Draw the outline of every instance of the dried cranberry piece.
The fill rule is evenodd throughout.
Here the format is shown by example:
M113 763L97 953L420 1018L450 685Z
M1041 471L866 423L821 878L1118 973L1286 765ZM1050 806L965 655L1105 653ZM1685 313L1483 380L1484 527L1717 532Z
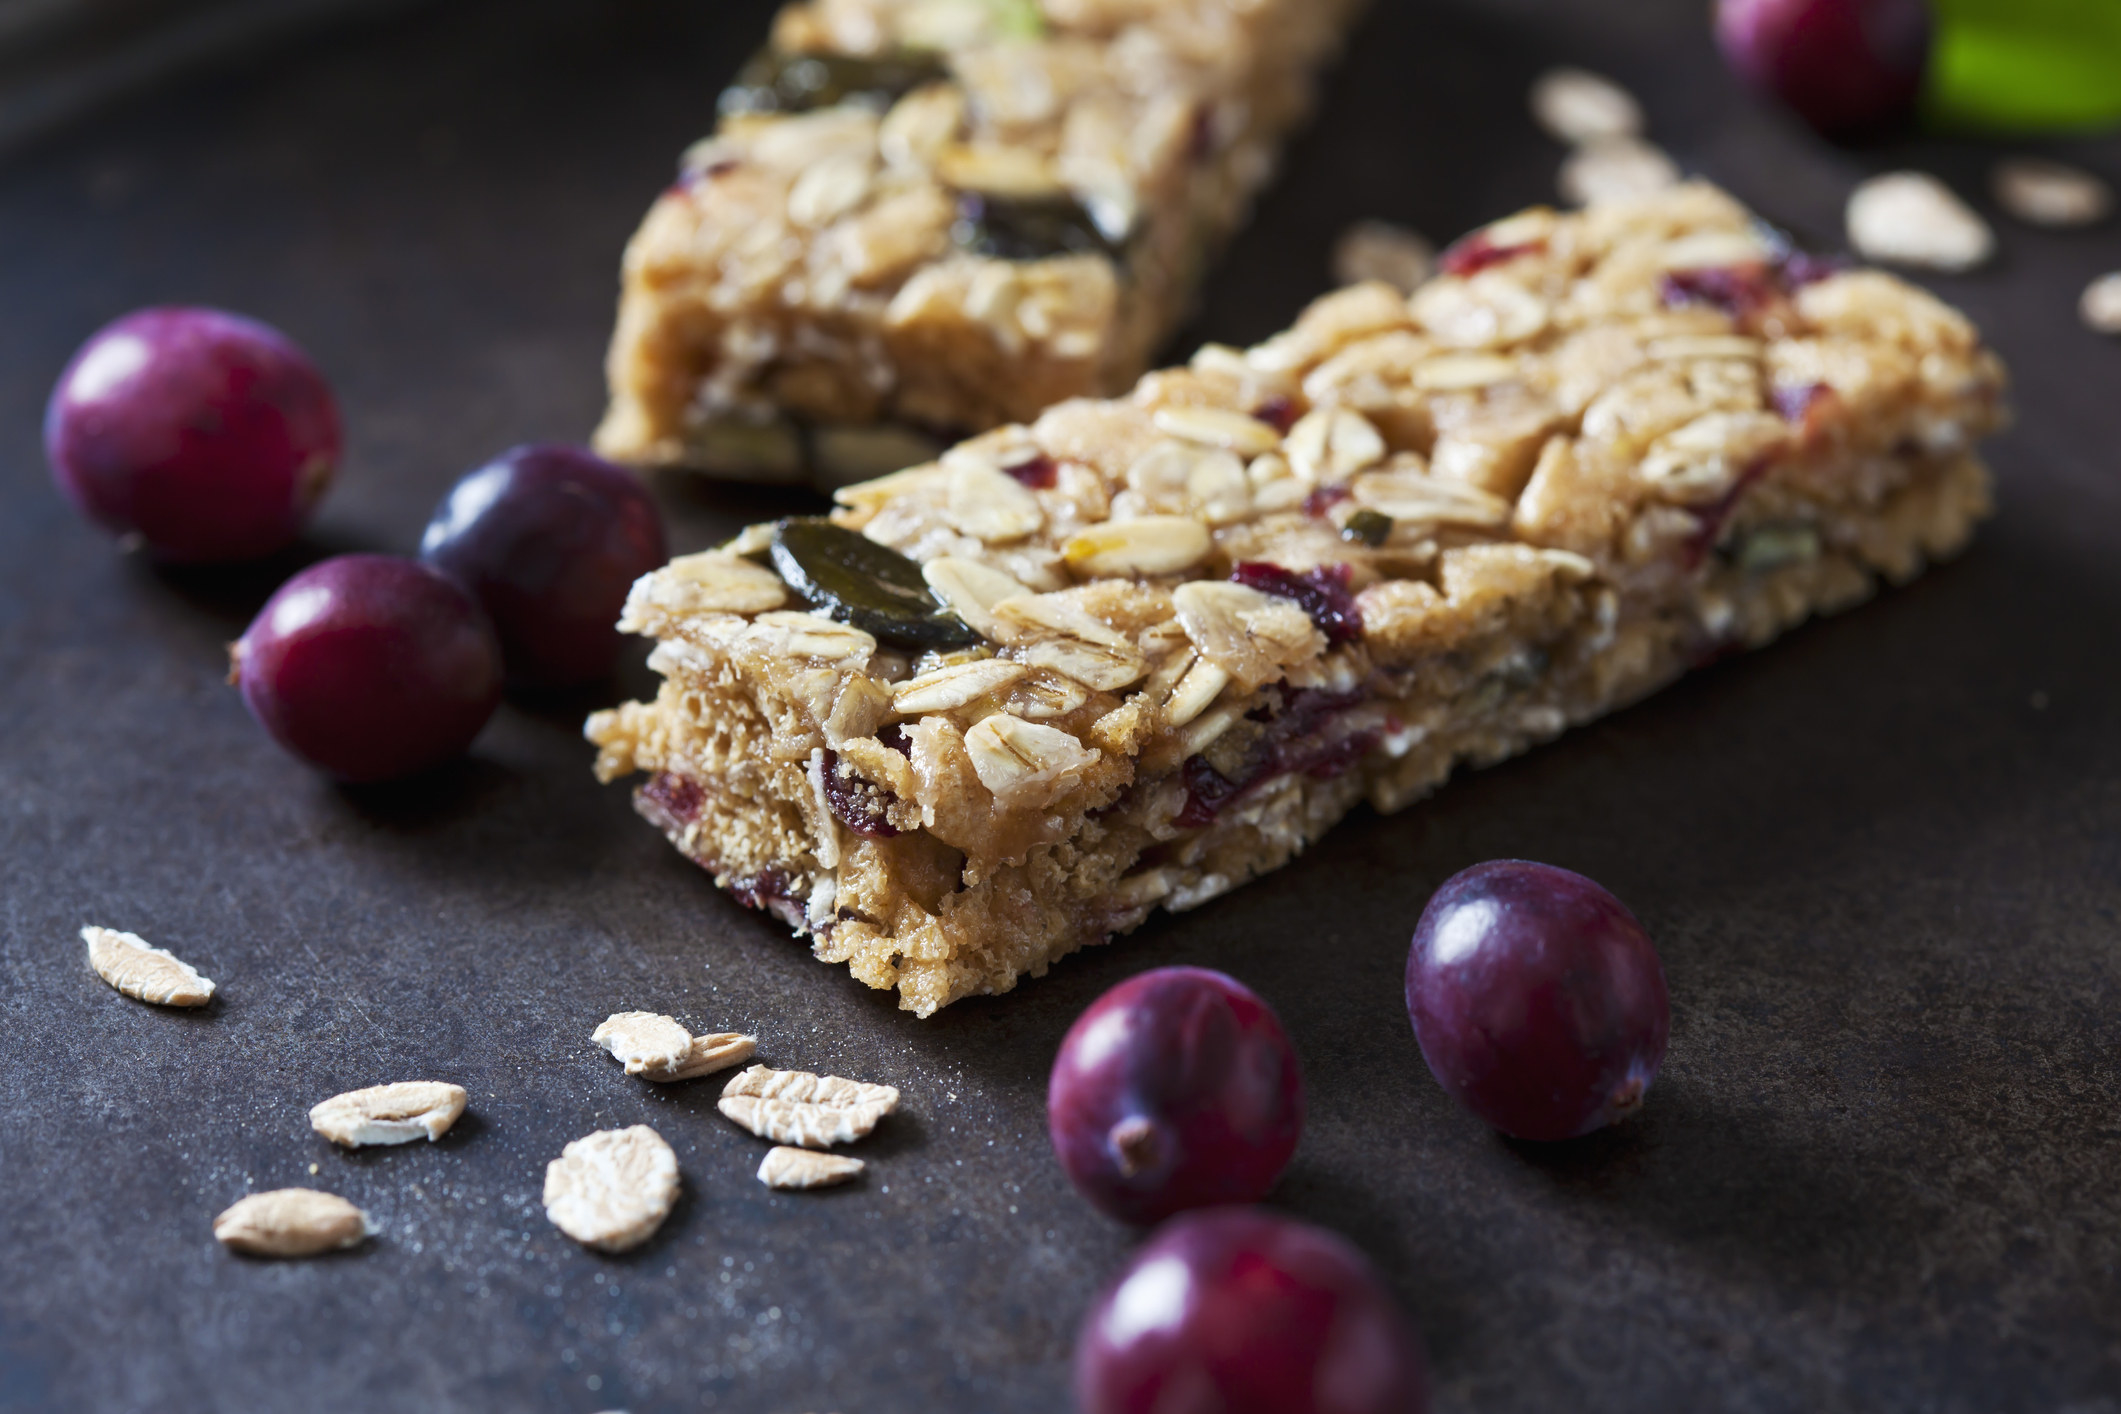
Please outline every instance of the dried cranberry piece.
M1284 395L1275 394L1268 397L1252 410L1251 416L1273 427L1277 432L1286 435L1300 417L1300 411L1295 401Z
M1027 488L1036 490L1051 489L1057 484L1058 466L1053 459L1043 453L1034 453L1029 459L1004 467L1005 472Z
M1695 535L1685 544L1685 563L1689 568L1699 565L1720 538L1722 531L1743 495L1770 469L1773 459L1771 455L1762 454L1743 468L1729 491L1716 501L1703 506L1691 508L1699 527Z
M903 755L910 756L910 739L903 724L894 723L883 728L876 735L877 739L882 745Z
M1485 232L1476 232L1449 246L1439 258L1439 267L1445 274L1465 278L1485 269L1543 249L1544 241L1537 241L1506 245L1496 245Z
M1737 265L1667 271L1661 285L1662 302L1668 307L1702 303L1719 309L1735 319L1743 320L1780 301L1783 295L1772 270L1765 262L1747 262Z
M1782 282L1786 289L1793 290L1821 281L1843 272L1848 268L1848 262L1840 257L1796 251L1784 256L1780 268Z
M1351 590L1352 570L1345 564L1327 565L1296 573L1270 562L1240 562L1230 579L1261 592L1292 600L1302 608L1332 644L1359 640L1363 630L1362 615Z
M1312 518L1324 518L1333 506L1350 498L1352 494L1346 487L1329 485L1316 488L1307 494L1303 503L1303 509L1306 515Z
M638 789L640 797L677 826L687 825L696 819L704 799L704 793L695 782L667 771L656 775Z
M1227 779L1202 757L1197 755L1186 759L1180 772L1188 793L1185 804L1174 820L1182 828L1200 828L1211 824L1224 806L1242 792L1242 786Z
M1825 383L1813 383L1800 386L1778 386L1771 389L1770 400L1776 411L1784 420L1794 423L1805 423L1815 405L1833 396L1833 389Z
M828 749L823 752L821 775L824 796L834 815L850 829L866 838L882 839L895 837L902 832L888 822L886 802L891 793L850 771L842 774L836 753Z

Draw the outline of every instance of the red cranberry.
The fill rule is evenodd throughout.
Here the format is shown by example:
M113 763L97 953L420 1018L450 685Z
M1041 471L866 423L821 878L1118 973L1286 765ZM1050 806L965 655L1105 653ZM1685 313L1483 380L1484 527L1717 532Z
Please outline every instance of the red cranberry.
M1613 895L1580 874L1542 864L1504 859L1476 866L1448 879L1427 904L1414 934L1406 972L1406 1003L1424 1058L1442 1087L1492 1126L1520 1139L1551 1141L1580 1136L1624 1117L1640 1106L1664 1056L1670 1024L1661 959L1640 924Z
M836 819L864 838L879 839L893 838L901 833L888 819L888 804L892 797L890 792L869 782L850 767L842 767L836 752L826 748L822 756L819 779L825 798Z
M1058 482L1058 464L1051 458L1042 453L1035 453L1026 459L1004 467L1005 472L1027 488L1035 490L1052 489Z
M173 562L217 562L256 558L293 542L334 475L343 447L338 409L327 383L309 358L281 333L261 323L212 309L172 307L143 309L102 328L75 354L50 395L44 426L46 452L57 484L84 514L113 533L138 535L156 557Z
M1716 34L1728 64L1755 88L1779 98L1822 134L1845 137L1902 122L1913 112L1924 78L1933 24L1927 0L1718 0Z
M1543 240L1497 246L1485 231L1477 231L1453 243L1438 258L1438 267L1443 273L1460 278L1467 278L1485 269L1544 249Z
M633 581L666 563L667 555L659 511L637 476L575 446L529 446L512 449L460 479L438 507L423 536L422 559L464 583L490 615L500 636L511 679L534 686L563 686L592 680L611 672L622 642L615 626Z
M1330 643L1338 644L1360 640L1363 630L1362 614L1351 589L1352 569L1345 564L1319 566L1297 573L1270 562L1248 561L1236 565L1231 580L1267 594L1290 599L1306 612Z
M502 662L498 643L484 613L463 589L448 577L416 561L380 555L347 555L324 561L294 576L277 590L231 650L233 677L253 715L286 750L346 781L365 782L402 777L434 766L464 751L491 715L502 693Z
M1205 969L1174 967L1144 973L1111 989L1080 1016L1063 1040L1048 1082L1049 1133L1059 1160L1079 1190L1104 1212L1128 1222L1149 1223L1191 1207L1258 1200L1273 1186L1295 1150L1302 1126L1305 1099L1297 1060L1279 1020L1260 998L1229 976Z
M1426 1365L1419 1335L1362 1255L1339 1236L1304 1223L1258 1210L1235 1208L1188 1214L1160 1229L1092 1306L1078 1339L1073 1380L1079 1414L1422 1414L1428 1406Z

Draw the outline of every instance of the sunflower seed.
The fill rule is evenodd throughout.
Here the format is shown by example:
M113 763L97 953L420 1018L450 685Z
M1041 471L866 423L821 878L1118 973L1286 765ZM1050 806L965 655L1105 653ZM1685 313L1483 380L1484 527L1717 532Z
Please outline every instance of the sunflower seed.
M1579 68L1559 67L1546 71L1534 82L1529 95L1529 106L1536 121L1549 135L1564 143L1581 144L1598 140L1639 136L1643 128L1643 113L1638 103L1626 90L1605 77Z
M897 1107L900 1093L896 1088L797 1071L779 1071L756 1064L728 1083L717 1107L727 1117L758 1136L784 1144L818 1149L859 1139L871 1132L879 1120Z
M416 1081L380 1085L339 1094L312 1107L308 1115L315 1132L344 1147L402 1144L424 1137L431 1141L441 1138L464 1112L467 1096L462 1086L440 1082Z
M1859 185L1850 196L1845 213L1850 244L1867 259L1949 271L1967 271L1987 261L1994 250L1994 236L1984 221L1939 180L1922 172L1902 171L1875 176Z
M229 1249L257 1256L302 1257L355 1246L375 1230L364 1212L342 1197L310 1189L290 1188L247 1195L220 1214L213 1223L214 1237Z
M757 1179L771 1188L800 1190L832 1186L848 1181L858 1175L865 1167L863 1160L796 1147L781 1145L768 1151L757 1172Z
M148 1003L177 1007L206 1006L214 994L216 984L166 950L154 947L137 935L91 925L81 929L92 967L104 981L128 996Z
M1174 728L1189 724L1213 703L1230 681L1229 672L1203 659L1194 662L1179 682L1166 706L1166 721Z
M542 1199L549 1220L568 1236L589 1247L615 1254L639 1245L656 1232L676 1202L681 1183L674 1151L653 1129L639 1124L626 1129L599 1131L565 1145L562 1156L548 1163Z

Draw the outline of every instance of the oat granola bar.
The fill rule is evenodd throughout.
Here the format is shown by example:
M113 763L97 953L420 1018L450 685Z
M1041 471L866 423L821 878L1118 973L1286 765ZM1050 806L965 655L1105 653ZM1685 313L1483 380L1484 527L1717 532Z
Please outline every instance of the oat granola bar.
M1991 502L1975 441L2002 423L2004 371L1964 317L1902 280L1793 255L1724 193L1700 184L1568 215L1532 209L1462 240L1412 298L1366 283L1321 298L1288 331L1246 351L1214 346L1113 401L1076 400L957 446L937 461L841 491L834 518L750 530L725 550L682 558L636 585L624 626L656 637L660 695L591 718L601 777L648 772L637 807L725 889L811 937L815 952L924 1015L962 996L1003 991L1073 950L1137 927L1153 908L1190 909L1289 859L1359 802L1395 811L1438 786L1458 763L1491 763L1649 693L1695 665L1851 604L1962 547Z
M935 434L975 433L1075 396L1125 390L1176 325L1212 252L1236 227L1359 0L804 0L781 11L766 50L724 96L720 131L687 153L680 180L659 198L626 252L619 320L608 363L611 403L596 440L604 454L639 464L679 464L766 480L816 475L835 485L892 470L942 450Z

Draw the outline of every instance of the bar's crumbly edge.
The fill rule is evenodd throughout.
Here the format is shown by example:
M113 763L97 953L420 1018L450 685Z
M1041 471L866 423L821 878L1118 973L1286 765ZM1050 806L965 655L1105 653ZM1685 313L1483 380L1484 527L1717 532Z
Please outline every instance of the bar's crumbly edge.
M1961 548L1990 503L1974 442L2002 422L2003 371L1963 318L1925 293L1874 271L1831 272L1779 248L1721 193L1696 187L1572 216L1528 212L1471 236L1412 300L1366 285L1319 300L1289 332L1246 352L1212 348L1115 403L1073 402L955 449L942 461L842 493L841 521L925 564L936 593L984 636L969 653L915 655L812 613L753 559L762 535L675 564L637 587L627 625L659 637L660 696L591 719L602 777L647 770L638 808L726 889L812 937L814 951L924 1015L964 995L1005 990L1070 951L1135 927L1153 908L1188 909L1288 860L1361 800L1395 811L1436 787L1459 762L1491 763L1653 691L1695 665L1851 604Z
M596 439L604 454L638 464L675 464L756 479L854 481L936 454L936 429L961 434L1032 417L1057 400L1127 388L1187 309L1204 270L1270 176L1281 140L1310 106L1315 74L1338 44L1361 0L1275 0L1144 5L1130 0L1049 0L1042 6L947 7L958 21L939 29L922 5L893 0L792 4L775 21L771 52L786 61L863 65L872 77L824 87L829 106L733 113L686 157L681 178L655 204L628 248L608 371L612 401Z

